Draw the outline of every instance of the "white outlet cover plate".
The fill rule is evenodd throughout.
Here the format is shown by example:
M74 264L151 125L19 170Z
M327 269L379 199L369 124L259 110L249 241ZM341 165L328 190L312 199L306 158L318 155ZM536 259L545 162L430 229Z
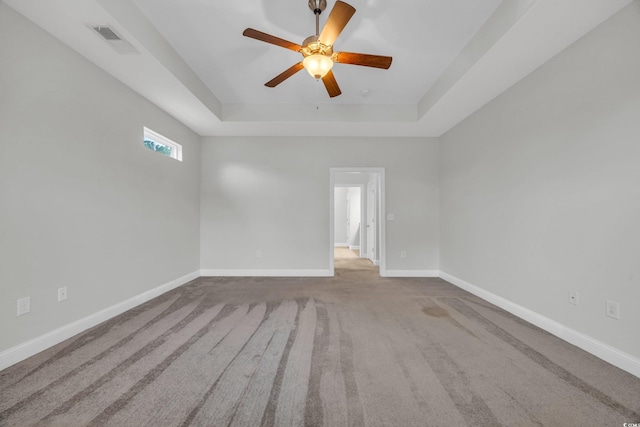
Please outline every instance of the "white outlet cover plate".
M26 298L22 298L17 301L17 315L20 316L26 314L30 312L30 297L24 297Z
M614 301L608 300L606 300L606 316L615 319L619 319L620 317L620 312L619 303Z

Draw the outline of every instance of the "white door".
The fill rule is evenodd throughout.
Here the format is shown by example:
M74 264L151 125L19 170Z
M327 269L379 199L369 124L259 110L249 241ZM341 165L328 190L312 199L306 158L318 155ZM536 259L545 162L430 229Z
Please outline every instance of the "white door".
M376 260L376 217L377 195L376 183L372 180L367 185L367 213L366 228L367 226L366 235L367 258L375 264Z

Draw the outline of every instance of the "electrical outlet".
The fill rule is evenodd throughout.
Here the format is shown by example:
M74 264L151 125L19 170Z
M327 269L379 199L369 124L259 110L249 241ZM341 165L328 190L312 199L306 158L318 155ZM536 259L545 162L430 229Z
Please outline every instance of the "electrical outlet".
M256 252L256 256L257 258L261 258L262 257L262 253L261 250L257 250Z
M401 251L400 253L400 257L402 258L406 258L407 254L406 251Z
M620 312L619 303L614 301L608 300L606 300L606 316L615 319L619 319L620 317Z
M20 316L26 314L30 312L30 297L26 297L17 300L17 316Z
M579 305L579 293L576 291L570 291L569 294L569 302L574 305Z
M67 299L67 287L60 287L62 288L58 288L58 302L61 302Z

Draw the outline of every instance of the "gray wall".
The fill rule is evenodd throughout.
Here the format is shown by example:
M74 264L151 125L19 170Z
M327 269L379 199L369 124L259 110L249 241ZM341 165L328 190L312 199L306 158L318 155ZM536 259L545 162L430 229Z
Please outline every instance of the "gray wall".
M387 223L387 269L438 269L438 139L416 138L343 138L211 137L203 139L202 152L201 249L201 267L205 270L321 270L329 268L330 227L329 199L334 192L330 187L330 167L384 167L386 174L386 209L395 214L395 221ZM400 250L407 250L407 258L400 259ZM256 250L262 250L262 259L255 256Z
M199 269L199 137L151 104L0 2L0 50L2 57L0 78L0 351L26 341ZM183 163L147 150L142 144L142 126L147 126L183 145ZM31 296L31 314L16 317L16 299ZM57 303L57 287L68 286L68 301Z
M634 2L443 136L441 140L441 270L630 354L640 356L638 333L640 322L640 129L640 24L640 2ZM605 299L619 301L621 310L620 321L605 317ZM568 293L571 289L580 292L580 306L568 304Z

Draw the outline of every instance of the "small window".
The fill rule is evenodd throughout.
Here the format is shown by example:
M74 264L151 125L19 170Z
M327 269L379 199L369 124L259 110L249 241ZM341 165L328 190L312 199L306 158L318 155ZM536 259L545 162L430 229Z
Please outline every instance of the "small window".
M144 126L144 146L151 150L158 152L172 158L182 161L182 146Z

